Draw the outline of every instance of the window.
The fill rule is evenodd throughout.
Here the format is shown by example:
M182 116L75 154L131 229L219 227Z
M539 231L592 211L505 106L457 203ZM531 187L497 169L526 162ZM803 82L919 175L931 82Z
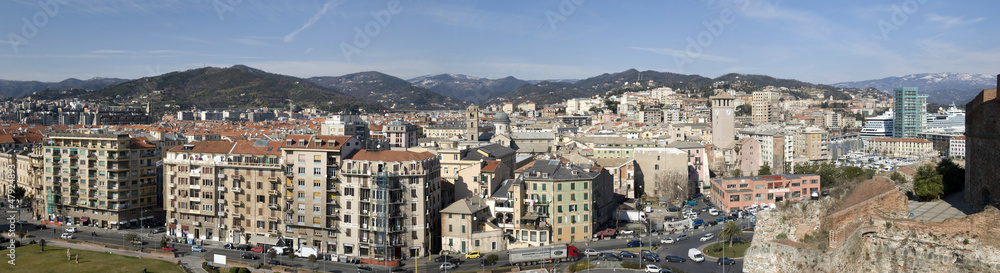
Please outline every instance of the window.
M654 170L659 170L659 165L657 164L654 165Z
M571 182L570 185L570 190L575 190L575 182Z

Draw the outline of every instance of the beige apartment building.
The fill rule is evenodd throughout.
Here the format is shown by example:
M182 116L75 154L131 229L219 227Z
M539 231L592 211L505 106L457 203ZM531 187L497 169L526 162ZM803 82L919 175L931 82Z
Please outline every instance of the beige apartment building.
M441 246L432 244L440 234L440 212L442 208L440 162L437 156L428 152L360 150L349 154L341 164L342 197L338 201L342 215L338 240L338 253L348 256L358 257L367 263L385 263L392 265L407 257L425 256L438 250Z
M466 253L473 251L493 252L506 251L506 245L503 241L503 230L495 224L489 221L490 217L490 207L483 198L471 197L458 200L445 208L441 212L442 229L441 243L443 249L456 253Z
M761 92L752 92L752 120L754 124L762 124L776 122L779 116L779 110L778 106L780 95L780 93L763 91Z
M155 154L155 146L144 138L132 138L126 133L84 133L56 132L43 139L42 154L44 169L41 173L44 189L42 194L44 202L42 218L63 223L111 228L119 228L139 225L154 218L160 207L157 201L157 184L156 163L159 159Z

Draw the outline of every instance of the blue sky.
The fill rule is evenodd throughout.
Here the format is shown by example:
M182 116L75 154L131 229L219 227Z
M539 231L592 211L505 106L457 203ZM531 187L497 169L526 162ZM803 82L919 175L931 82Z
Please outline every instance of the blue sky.
M685 1L600 1L592 0L464 1L379 0L365 1L260 1L238 0L185 1L67 0L16 0L0 2L0 79L58 81L67 78L117 77L131 79L200 67L244 64L271 72L302 77L329 76L375 70L406 79L427 74L453 73L492 78L514 76L523 79L577 79L634 68L716 77L730 72L768 75L820 83L861 80L928 72L999 73L1000 47L996 18L988 16L1000 7L998 1L945 1L923 0L873 1L750 1L734 0Z

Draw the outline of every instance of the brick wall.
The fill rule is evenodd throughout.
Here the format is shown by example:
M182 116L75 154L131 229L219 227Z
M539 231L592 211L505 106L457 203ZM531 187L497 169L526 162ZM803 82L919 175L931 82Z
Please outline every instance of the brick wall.
M829 231L829 245L834 248L843 244L844 240L858 228L871 223L873 214L904 217L908 207L906 196L894 184L884 177L875 177L874 179L867 181L853 190L840 204L844 205L855 204L840 208L825 217L821 225L821 229Z
M966 205L974 211L981 211L986 204L995 204L1000 197L1000 183L995 183L995 178L1000 176L1000 169L997 164L1000 160L1000 136L997 122L998 110L997 89L988 89L982 91L978 96L966 105L967 112L966 123L966 152L967 164L966 168L965 199ZM998 84L1000 84L1000 75L998 75Z

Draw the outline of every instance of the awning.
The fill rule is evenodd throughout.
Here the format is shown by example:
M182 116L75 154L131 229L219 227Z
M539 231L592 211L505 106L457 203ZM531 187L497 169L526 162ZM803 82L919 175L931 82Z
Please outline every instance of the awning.
M115 221L110 221L109 224L114 225L119 223Z
M335 242L327 242L327 245L337 245L337 243Z
M83 222L87 222L89 221L89 217L81 217L81 221Z
M257 235L252 237L251 237L249 241L247 241L251 244L276 245L279 241L279 238L271 238L267 236Z
M184 225L181 225L181 229L184 230L188 230L188 226Z
M132 223L137 222L139 221L136 219L131 219L130 222L134 222Z
M169 228L172 229L176 228L176 224L169 224Z
M354 245L350 243L349 243L342 244L346 247L353 247Z
M533 214L528 214L523 216L522 219L522 220L526 220L531 221L537 220L539 219L539 215L535 214L531 213Z

